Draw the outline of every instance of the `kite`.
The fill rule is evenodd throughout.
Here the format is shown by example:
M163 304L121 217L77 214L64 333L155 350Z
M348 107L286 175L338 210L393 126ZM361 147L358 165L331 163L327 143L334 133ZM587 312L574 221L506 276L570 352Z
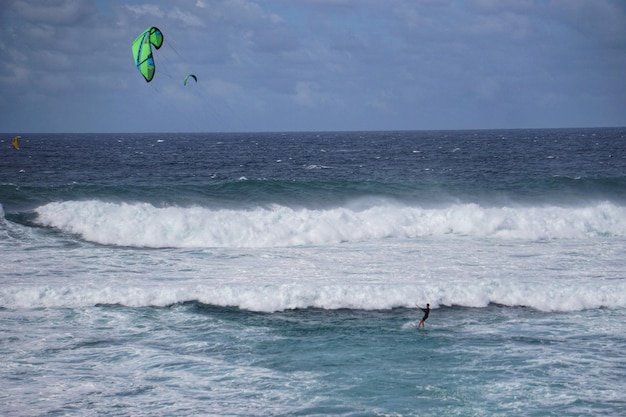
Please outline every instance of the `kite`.
M153 79L155 72L155 65L152 52L152 46L159 50L164 40L162 32L156 27L152 26L141 33L135 40L132 45L132 51L136 66L148 83Z
M192 74L187 75L184 79L184 84L186 87L187 83L187 82L190 77L194 79L197 83L197 79L196 75Z
M12 139L12 143L13 147L17 150L20 150L19 144L18 142L21 137L22 136L16 136Z

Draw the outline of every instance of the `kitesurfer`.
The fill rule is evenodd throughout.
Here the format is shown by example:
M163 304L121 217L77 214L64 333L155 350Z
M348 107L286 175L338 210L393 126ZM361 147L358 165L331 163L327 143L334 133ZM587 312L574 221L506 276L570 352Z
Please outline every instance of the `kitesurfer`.
M418 306L418 308L424 312L424 315L416 327L416 328L420 328L420 327L424 328L424 324L427 319L428 319L430 310L430 306L431 305L427 304L425 309Z

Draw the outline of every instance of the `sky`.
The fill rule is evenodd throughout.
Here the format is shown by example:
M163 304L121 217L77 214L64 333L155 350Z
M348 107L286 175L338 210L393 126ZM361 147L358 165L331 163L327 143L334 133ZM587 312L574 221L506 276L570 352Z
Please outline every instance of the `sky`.
M27 133L191 132L428 130L626 126L626 0L138 0L1 0L0 5L0 132ZM130 49L134 39L149 26L157 26L166 37L162 48L153 51L157 75L147 84L137 69ZM194 73L199 81L182 85L185 75Z

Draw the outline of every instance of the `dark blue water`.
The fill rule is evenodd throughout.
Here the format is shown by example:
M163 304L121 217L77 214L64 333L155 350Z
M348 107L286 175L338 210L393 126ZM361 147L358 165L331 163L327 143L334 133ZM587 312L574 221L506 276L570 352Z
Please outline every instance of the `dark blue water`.
M519 201L548 202L567 200L571 202L592 198L624 201L624 129L611 129L414 132L276 133L244 134L56 135L35 135L22 139L22 151L11 153L9 142L5 141L6 152L11 157L2 159L3 194L14 192L13 181L26 190L21 195L11 196L4 203L5 211L30 196L38 204L59 196L66 198L136 196L137 200L169 200L242 202L249 204L278 202L292 204L312 204L321 201L339 204L354 197L375 195L425 203L453 198L469 201L508 199Z

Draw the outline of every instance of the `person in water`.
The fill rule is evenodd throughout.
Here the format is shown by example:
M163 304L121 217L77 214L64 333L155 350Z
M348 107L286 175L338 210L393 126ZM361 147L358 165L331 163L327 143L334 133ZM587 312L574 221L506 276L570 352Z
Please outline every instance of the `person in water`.
M430 310L430 306L431 305L427 304L425 309L418 306L425 314L424 315L416 327L416 328L420 328L420 327L424 328L424 324L427 319L428 319Z

